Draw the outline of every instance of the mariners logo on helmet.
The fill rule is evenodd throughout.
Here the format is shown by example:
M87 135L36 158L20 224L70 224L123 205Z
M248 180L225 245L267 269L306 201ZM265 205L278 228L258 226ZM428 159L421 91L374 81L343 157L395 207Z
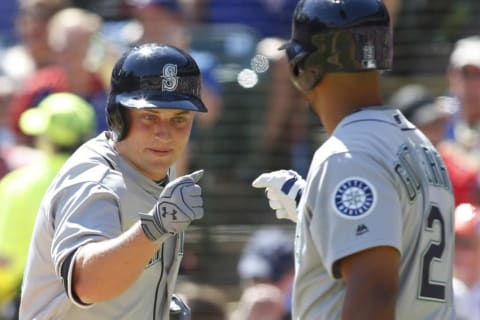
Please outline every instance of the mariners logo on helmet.
M163 67L162 86L162 91L175 91L178 85L177 69L177 65L171 64L167 64Z
M334 207L337 213L344 217L352 219L363 218L372 211L376 203L376 191L370 183L360 178L353 177L344 180L337 186L333 200Z

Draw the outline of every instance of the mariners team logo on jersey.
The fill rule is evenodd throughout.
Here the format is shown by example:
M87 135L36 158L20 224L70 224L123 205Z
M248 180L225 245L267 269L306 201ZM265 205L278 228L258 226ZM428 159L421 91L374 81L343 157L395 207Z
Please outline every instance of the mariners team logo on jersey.
M342 181L335 190L333 204L336 212L343 217L354 219L363 217L371 212L376 203L376 191L370 183L360 178L352 177Z

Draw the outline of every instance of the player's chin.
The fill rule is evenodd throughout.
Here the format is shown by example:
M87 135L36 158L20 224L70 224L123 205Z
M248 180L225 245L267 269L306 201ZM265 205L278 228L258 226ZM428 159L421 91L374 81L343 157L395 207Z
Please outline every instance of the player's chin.
M168 168L172 165L174 164L178 157L176 157L174 153L171 153L167 154L162 154L151 157L149 162L152 167L161 168Z

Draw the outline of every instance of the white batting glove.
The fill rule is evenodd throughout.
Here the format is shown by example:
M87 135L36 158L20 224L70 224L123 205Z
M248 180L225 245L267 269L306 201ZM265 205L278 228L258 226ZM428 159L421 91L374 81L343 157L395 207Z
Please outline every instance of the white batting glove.
M270 206L276 213L276 217L279 219L289 219L294 222L297 222L297 207L304 189L306 182L298 173L292 170L280 170L262 174L252 182L252 186L256 188L266 188L266 193Z
M201 187L196 184L203 175L204 170L198 170L188 175L182 176L168 183L162 192L157 203L149 213L140 213L141 226L146 236L151 240L160 244L168 237L185 230L190 224L194 220L202 218L204 213L203 204L203 200L201 196Z

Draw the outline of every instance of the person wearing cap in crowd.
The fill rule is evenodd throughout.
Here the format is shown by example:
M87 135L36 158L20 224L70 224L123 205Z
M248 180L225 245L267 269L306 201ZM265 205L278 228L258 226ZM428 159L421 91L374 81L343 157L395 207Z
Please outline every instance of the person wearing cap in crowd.
M455 206L466 202L475 203L480 201L480 173L479 164L471 154L458 143L444 138L444 132L449 118L452 114L451 106L454 98L445 96L436 96L430 89L423 85L415 83L402 86L398 89L394 93L390 99L390 104L400 109L406 117L411 122L429 138L431 142L435 145L444 161L452 183L455 199Z
M480 222L480 204L462 203L455 208L455 249L454 272L454 289L457 320L475 320L480 319Z
M451 53L447 70L447 78L451 95L456 99L452 100L450 107L456 111L449 120L446 127L445 138L457 142L468 151L473 153L478 161L480 158L480 54L480 36L470 36L457 41Z
M203 217L202 190L198 183L203 174L203 169L177 178L172 167L187 145L196 112L208 112L201 98L200 71L195 61L188 53L169 45L148 43L127 50L116 62L111 74L111 87L106 107L109 130L103 132L81 145L67 161L50 185L40 205L32 236L21 290L20 319L67 319L72 320L119 319L187 319L190 310L174 292L183 252L184 232L193 221Z
M292 283L294 274L294 259L293 236L282 229L274 228L265 228L256 231L250 238L248 242L245 246L237 267L239 276L243 283L244 289L237 306L232 315L232 320L252 319L275 320L290 319L290 313L291 303L290 303Z
M37 148L43 155L27 166L11 171L0 182L0 200L2 204L0 208L0 303L16 298L11 305L14 314L15 319L18 315L18 296L23 273L26 262L29 244L37 212L42 198L47 188L68 157L74 152L76 148L95 134L95 114L92 106L80 97L70 93L58 93L47 96L36 108L31 108L22 114L20 121L20 127L23 133L36 137Z

